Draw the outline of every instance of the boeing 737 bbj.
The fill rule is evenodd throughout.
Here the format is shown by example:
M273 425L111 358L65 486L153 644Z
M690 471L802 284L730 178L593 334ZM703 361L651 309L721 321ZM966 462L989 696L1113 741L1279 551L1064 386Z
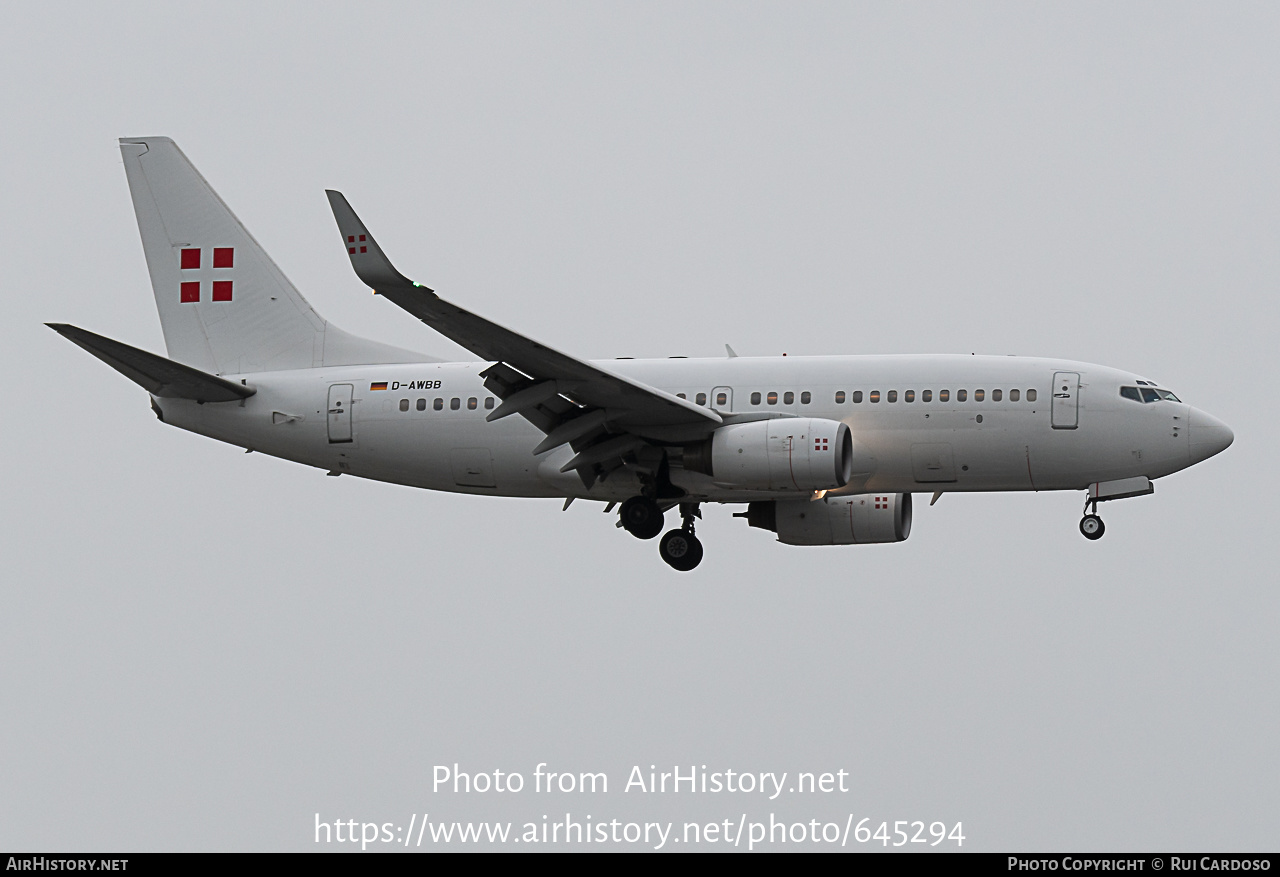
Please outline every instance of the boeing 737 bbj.
M438 490L488 495L590 500L620 506L618 525L640 539L658 537L667 512L677 508L682 525L661 536L660 555L675 570L693 570L704 554L693 528L703 503L744 504L746 524L772 531L788 545L840 545L905 541L912 526L912 492L1085 490L1081 533L1092 540L1104 534L1096 503L1153 493L1153 481L1227 449L1234 437L1229 427L1154 382L1114 368L1060 359L945 355L766 357L681 358L590 362L559 352L451 303L396 270L340 192L327 192L343 243L357 277L377 293L479 357L480 362L447 362L350 335L320 317L169 138L124 138L120 145L169 357L165 358L63 323L50 326L146 389L162 422L252 450L344 474Z

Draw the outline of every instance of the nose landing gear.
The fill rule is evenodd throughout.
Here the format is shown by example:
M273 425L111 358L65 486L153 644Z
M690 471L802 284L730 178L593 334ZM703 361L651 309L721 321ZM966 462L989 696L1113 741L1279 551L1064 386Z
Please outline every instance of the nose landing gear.
M659 547L661 557L667 564L678 571L691 571L701 562L704 552L701 542L696 538L694 531L694 519L702 517L697 503L681 503L680 508L682 519L682 527L668 532L662 537Z
M1095 514L1089 514L1083 517L1079 525L1080 532L1087 538L1091 540L1096 540L1102 537L1105 531L1105 525L1101 518Z
M1096 513L1098 499L1086 499L1085 508L1086 514L1081 520L1079 525L1080 533L1090 540L1100 539L1105 534L1105 526L1102 520Z

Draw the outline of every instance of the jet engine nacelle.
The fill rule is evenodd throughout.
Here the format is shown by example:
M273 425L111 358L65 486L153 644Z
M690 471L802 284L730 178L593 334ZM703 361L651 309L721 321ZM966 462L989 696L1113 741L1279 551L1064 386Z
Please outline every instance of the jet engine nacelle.
M817 491L838 489L848 482L852 474L853 446L852 435L846 423L820 418L780 418L720 427L707 440L685 448L684 465L688 469L710 475L718 485L749 490Z
M911 493L828 497L820 500L782 500L750 503L746 515L748 525L777 532L779 542L794 545L834 545L903 542L909 536L912 518Z

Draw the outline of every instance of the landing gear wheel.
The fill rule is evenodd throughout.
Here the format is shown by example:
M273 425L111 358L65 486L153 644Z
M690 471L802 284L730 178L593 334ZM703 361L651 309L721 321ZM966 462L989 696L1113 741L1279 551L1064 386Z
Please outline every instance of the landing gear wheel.
M675 529L665 533L660 542L660 555L667 564L677 571L691 571L701 562L704 553L701 543L693 533L685 529Z
M1105 526L1101 518L1095 514L1088 514L1082 518L1079 527L1080 531L1087 539L1096 540L1102 537L1105 531Z
M623 502L619 514L623 527L635 537L647 540L658 536L662 529L664 521L663 513L654 500L643 496L634 496Z

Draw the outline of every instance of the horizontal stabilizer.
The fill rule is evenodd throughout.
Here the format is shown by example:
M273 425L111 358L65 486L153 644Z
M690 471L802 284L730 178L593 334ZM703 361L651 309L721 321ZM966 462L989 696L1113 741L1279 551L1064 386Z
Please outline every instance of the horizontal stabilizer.
M48 323L49 327L114 368L153 395L164 398L177 398L203 402L237 401L254 394L255 390L151 353L67 324Z

